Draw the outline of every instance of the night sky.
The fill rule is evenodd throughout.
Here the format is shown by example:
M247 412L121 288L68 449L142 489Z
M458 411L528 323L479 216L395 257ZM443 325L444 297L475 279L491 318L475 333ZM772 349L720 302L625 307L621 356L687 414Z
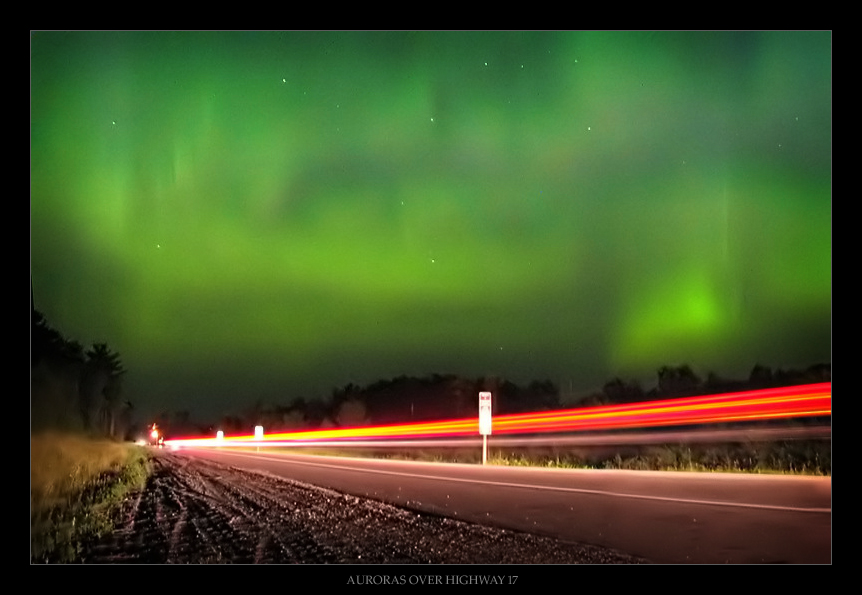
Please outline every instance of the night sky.
M196 417L238 411L256 402L286 404L296 397L328 398L333 388L407 375L501 376L519 383L548 379L577 395L591 392L616 376L654 387L658 366L688 364L702 377L746 378L755 363L783 369L831 361L832 73L831 32L234 32L31 32L31 274L36 308L63 334L82 343L105 342L120 354L127 372L124 393L142 414L187 409Z

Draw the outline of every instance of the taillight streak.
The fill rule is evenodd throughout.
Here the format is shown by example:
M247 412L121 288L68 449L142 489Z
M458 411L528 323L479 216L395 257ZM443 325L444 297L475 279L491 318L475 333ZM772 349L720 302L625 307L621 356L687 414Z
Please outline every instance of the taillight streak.
M493 434L556 433L603 429L607 430L781 419L831 415L831 382L807 385L655 401L541 412L501 415L493 417ZM206 438L173 439L166 442L174 446L228 446L232 445L283 446L293 443L363 440L442 438L477 435L478 431L478 418L468 418L442 421L288 432L269 434L260 439L250 435L226 437L222 439Z

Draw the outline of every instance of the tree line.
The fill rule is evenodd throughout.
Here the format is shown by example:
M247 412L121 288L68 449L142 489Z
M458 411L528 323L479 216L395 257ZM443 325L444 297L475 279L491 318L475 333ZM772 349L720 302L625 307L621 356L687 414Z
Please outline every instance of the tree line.
M114 438L124 438L131 427L133 406L130 401L122 399L122 381L126 372L118 352L114 351L105 343L95 342L87 349L79 342L68 338L49 324L42 313L31 308L31 431L54 430L77 432Z
M640 383L616 378L606 383L601 390L593 393L580 400L577 405L586 406L625 403L744 391L825 382L831 381L831 364L821 362L802 369L774 370L770 367L759 364L754 366L746 379L726 379L710 371L704 380L696 374L688 364L673 366L662 366L657 371L657 382L654 388L645 390Z
M201 425L193 422L189 411L164 412L155 421L168 432L178 435L211 434L220 429L228 434L247 433L256 425L262 425L267 433L296 430L404 423L460 418L478 415L478 392L484 390L494 392L494 414L525 412L538 409L552 409L561 407L558 387L549 380L532 382L524 387L499 377L466 378L451 374L432 374L424 377L402 376L361 386L352 383L333 389L328 399L314 399L296 398L286 404L268 405L258 402L241 411L224 416L213 424Z
M423 377L400 376L389 380L380 380L363 387L352 383L335 389L327 400L297 398L286 405L265 406L259 402L239 413L224 416L217 425L193 426L188 410L174 415L163 414L160 424L188 434L200 433L209 434L220 428L227 433L247 433L256 425L262 425L268 432L455 419L478 415L478 392L485 390L493 392L493 414L497 415L568 408L629 403L831 381L831 364L816 364L803 369L776 370L760 364L755 365L745 380L724 379L713 372L701 379L688 364L660 367L656 374L656 386L646 390L639 382L613 378L600 389L563 404L558 386L549 380L531 382L525 386L497 377L466 378L451 374L434 374Z
M169 435L211 434L220 429L228 433L246 433L256 425L263 425L267 432L455 419L478 415L478 392L487 390L493 393L493 411L496 415L644 401L831 381L831 364L816 364L804 369L775 370L757 363L745 380L725 379L711 372L703 380L686 364L658 368L656 386L645 390L639 382L615 378L593 393L562 403L559 387L549 380L533 381L523 386L501 377L467 378L452 374L433 374L423 377L404 376L375 382L363 387L352 383L333 390L328 400L297 398L287 404L266 406L258 402L238 413L226 415L214 423L196 423L188 410L161 413L154 421ZM122 381L126 372L119 354L103 343L94 343L86 350L78 341L69 339L48 324L43 314L33 308L31 319L31 430L51 429L82 432L117 438L128 438L133 428L133 404L122 398Z

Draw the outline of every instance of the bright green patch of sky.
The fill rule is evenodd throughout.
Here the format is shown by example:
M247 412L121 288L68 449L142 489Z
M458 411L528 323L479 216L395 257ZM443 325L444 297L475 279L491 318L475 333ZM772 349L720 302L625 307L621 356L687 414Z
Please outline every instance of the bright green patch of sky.
M82 341L106 340L125 356L131 389L158 408L168 401L170 370L183 369L183 390L218 367L276 385L269 393L327 393L332 386L405 373L497 374L523 381L547 377L588 390L617 375L646 378L660 366L686 362L700 373L744 374L757 362L780 367L831 359L831 37L830 33L541 33L35 33L31 35L31 267L37 305L60 330ZM256 398L224 381L224 393L210 404ZM135 380L160 376L158 392ZM807 345L782 352L780 344Z

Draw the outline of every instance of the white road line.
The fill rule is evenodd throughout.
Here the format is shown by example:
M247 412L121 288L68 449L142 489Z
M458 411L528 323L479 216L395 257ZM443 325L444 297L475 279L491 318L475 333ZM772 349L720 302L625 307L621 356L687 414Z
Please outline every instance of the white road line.
M494 486L554 491L646 500L662 501L676 503L743 508L748 508L796 512L825 513L831 514L831 508L809 508L747 503L676 498L633 494L587 489L512 483L416 474L363 468L358 468L332 464L298 461L290 458L289 462L294 464L343 470L405 477ZM276 458L221 451L225 454L255 459L264 459L277 462L285 462L285 458Z

